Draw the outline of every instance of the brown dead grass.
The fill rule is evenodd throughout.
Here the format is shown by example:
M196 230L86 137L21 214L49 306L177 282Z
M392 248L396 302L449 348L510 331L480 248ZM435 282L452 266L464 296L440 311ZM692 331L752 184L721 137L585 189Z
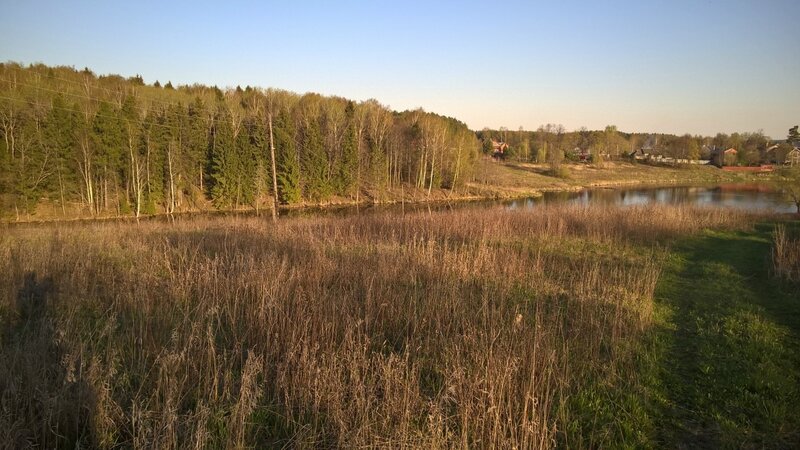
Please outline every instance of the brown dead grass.
M773 248L772 255L773 269L776 275L791 281L800 281L800 236L794 236L787 230L785 225L779 223L773 233Z
M0 441L14 447L121 446L170 448L241 447L250 446L426 448L548 448L561 441L571 419L565 402L591 380L632 379L629 345L651 324L653 291L660 273L661 253L653 244L708 227L736 227L750 220L743 214L720 210L679 207L616 208L555 206L525 212L498 209L282 220L275 224L255 218L183 219L175 223L54 225L11 228L0 239ZM604 423L592 431L602 441Z

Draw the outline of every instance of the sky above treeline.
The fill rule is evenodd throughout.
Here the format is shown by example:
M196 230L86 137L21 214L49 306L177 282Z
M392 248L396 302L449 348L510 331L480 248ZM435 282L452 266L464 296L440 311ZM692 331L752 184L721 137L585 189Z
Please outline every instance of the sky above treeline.
M312 1L212 2L18 1L0 0L0 61L88 67L99 74L142 75L146 82L198 83L228 87L249 85L341 96L357 100L373 98L397 110L418 108L456 117L475 129L500 127L534 129L545 123L561 123L568 129L599 129L611 123L624 131L711 134L762 130L768 135L781 140L800 117L800 0L590 1Z

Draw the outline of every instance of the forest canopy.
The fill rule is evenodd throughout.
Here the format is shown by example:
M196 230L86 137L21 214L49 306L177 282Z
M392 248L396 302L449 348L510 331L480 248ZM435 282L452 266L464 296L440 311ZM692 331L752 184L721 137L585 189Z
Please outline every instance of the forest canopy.
M342 98L249 87L222 89L215 86L175 86L170 82L146 85L140 75L127 78L116 75L98 76L86 69L0 63L0 216L31 214L44 204L64 215L148 214L200 209L210 202L216 208L233 209L271 205L274 197L284 204L327 201L335 197L358 199L363 194L374 196L403 184L423 190L456 188L471 176L481 143L463 122L421 110L396 112L374 100L355 102Z
M475 132L456 119L418 110L396 112L374 100L356 102L340 97L249 87L228 88L155 82L147 84L141 76L97 75L90 70L36 65L23 66L12 62L0 66L0 218L31 216L46 208L48 216L68 217L152 214L199 210L272 207L273 202L285 205L398 198L402 188L430 195L433 189L453 190L472 180L480 154L488 159L501 142L505 150L501 157L509 161L549 164L555 174L563 160L601 163L607 159L632 159L634 154L664 156L679 162L708 158L717 149L736 148L738 165L781 164L793 147L786 142L774 143L760 131L704 136L622 132L611 124L600 130L567 130L560 124L541 125L537 130L485 129Z

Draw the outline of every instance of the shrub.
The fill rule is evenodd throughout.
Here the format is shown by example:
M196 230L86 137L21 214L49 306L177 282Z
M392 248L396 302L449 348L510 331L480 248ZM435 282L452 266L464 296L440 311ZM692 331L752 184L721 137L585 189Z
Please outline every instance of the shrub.
M564 179L568 179L571 175L569 169L566 165L561 164L556 167L551 169L550 172L551 176Z
M772 256L773 268L776 275L791 281L800 281L800 238L791 236L788 233L785 226L781 224L776 227L773 233L774 244L773 245Z

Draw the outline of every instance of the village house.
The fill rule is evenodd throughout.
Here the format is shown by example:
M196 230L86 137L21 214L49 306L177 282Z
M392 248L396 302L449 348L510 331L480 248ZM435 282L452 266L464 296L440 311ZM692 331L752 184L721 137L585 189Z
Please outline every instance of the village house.
M505 154L509 147L507 143L501 141L497 141L492 138L492 157L498 159L503 159L505 156Z
M780 163L778 155L779 144L774 144L760 151L760 159L762 163L771 164L778 164Z
M794 167L795 165L800 166L800 148L796 147L786 154L785 162L784 164Z
M579 147L575 147L572 152L576 159L581 162L590 162L592 157L590 151L587 149L583 149Z
M735 165L737 159L738 151L733 148L729 148L723 151L720 147L711 151L711 164L719 167Z
M654 154L655 152L657 141L657 137L651 134L640 147L639 149L632 152L628 154L629 158L640 161L648 161L656 159L661 155Z

